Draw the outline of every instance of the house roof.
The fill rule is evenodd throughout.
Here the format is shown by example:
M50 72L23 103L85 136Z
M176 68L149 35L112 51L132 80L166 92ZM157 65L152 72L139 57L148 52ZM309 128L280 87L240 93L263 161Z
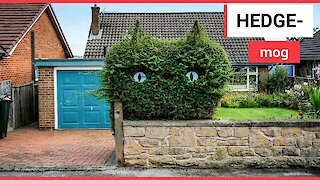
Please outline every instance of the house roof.
M139 20L144 29L153 37L168 39L174 39L183 37L192 27L195 20L198 20L201 25L205 28L210 39L214 40L221 44L226 51L230 60L234 64L248 64L248 40L263 40L263 38L224 38L224 16L222 12L191 12L189 13L100 13L100 24L102 31L101 38L92 38L90 34L86 46L84 57L86 59L104 59L104 46L108 52L108 49L122 38L129 28L133 26L136 20Z
M0 46L0 55L2 54L6 54L6 51L2 48ZM2 57L0 57L0 58L1 58Z
M12 3L0 3L0 45L5 49L7 53L12 54L16 47L23 38L42 14L47 10L48 10L50 18L51 18L65 49L68 56L71 57L73 56L70 48L66 41L66 40L59 24L51 6L52 5L40 3L20 3L16 4Z
M314 35L314 37L312 38L305 38L301 41L300 46L300 59L303 60L307 60L305 61L311 60L309 61L319 60L320 62L320 31L317 31Z

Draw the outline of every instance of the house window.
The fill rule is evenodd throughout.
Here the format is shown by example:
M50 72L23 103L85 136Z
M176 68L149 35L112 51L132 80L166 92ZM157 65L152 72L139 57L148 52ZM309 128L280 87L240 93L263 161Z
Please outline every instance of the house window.
M284 68L288 73L288 77L295 77L295 66L293 65L279 65L280 68ZM269 75L271 75L275 72L276 66L270 66L267 68L271 70L269 70Z
M257 91L258 89L258 67L252 66L235 66L234 68L233 66L233 71L230 84L228 85L228 89L231 91Z

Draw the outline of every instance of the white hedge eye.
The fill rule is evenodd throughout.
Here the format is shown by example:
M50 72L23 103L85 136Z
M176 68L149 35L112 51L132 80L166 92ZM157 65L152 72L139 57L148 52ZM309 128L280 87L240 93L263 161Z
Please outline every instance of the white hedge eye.
M185 75L188 77L190 83L191 82L198 80L199 76L198 75L195 71L190 71Z
M140 83L144 82L147 78L145 74L142 72L137 72L133 77L135 81Z

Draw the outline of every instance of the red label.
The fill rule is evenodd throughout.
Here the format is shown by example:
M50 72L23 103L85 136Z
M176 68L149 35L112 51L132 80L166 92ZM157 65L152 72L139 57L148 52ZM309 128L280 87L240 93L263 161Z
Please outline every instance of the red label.
M249 44L249 63L259 64L260 63L282 63L286 64L290 63L300 63L300 42L298 41L250 41Z

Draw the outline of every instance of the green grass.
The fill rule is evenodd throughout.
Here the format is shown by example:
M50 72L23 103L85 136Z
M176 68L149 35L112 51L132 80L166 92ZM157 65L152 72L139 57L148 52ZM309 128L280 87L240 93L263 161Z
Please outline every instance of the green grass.
M213 117L214 119L229 120L258 120L277 119L281 120L288 119L296 119L298 115L298 112L294 110L285 109L279 108L224 108L218 107Z

